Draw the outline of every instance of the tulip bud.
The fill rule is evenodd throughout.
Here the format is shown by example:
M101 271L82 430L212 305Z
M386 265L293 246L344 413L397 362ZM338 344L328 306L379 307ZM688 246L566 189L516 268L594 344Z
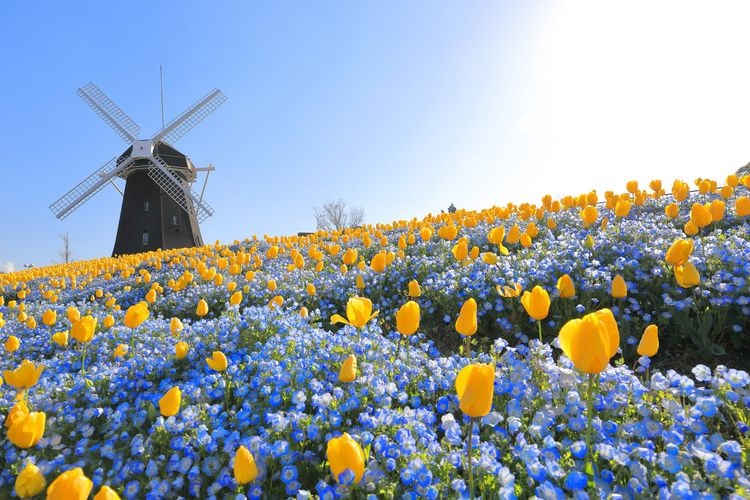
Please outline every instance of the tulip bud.
M181 400L181 391L178 386L174 386L167 391L158 401L161 415L165 417L170 417L176 415L179 411Z
M658 327L652 324L647 326L639 343L637 350L638 355L652 357L657 353L659 346Z
M65 347L68 345L69 333L68 331L63 331L53 334L51 338L54 342L61 347Z
M64 472L57 477L50 485L47 490L47 500L84 500L88 498L93 486L93 482L85 476L82 469L79 467Z
M530 293L528 290L524 292L521 298L521 303L529 316L538 321L540 321L546 318L549 312L550 300L548 292L543 288L539 286L535 286Z
M235 291L230 297L230 298L229 302L231 306L236 306L240 304L243 298L242 292L238 291Z
M574 319L567 322L561 329L558 337L560 346L565 354L572 360L577 369L585 373L593 374L601 372L607 365L611 357L615 355L619 346L619 330L613 315L609 309L604 309L593 313L589 314L580 319Z
M170 331L172 335L172 336L177 337L180 333L183 330L184 326L180 319L176 317L172 317L170 321Z
M200 299L197 305L196 310L196 315L200 317L202 317L208 314L208 306L207 302L203 299Z
M455 325L456 331L463 336L471 336L475 334L477 330L477 304L474 298L469 298L462 306L459 315Z
M356 377L357 363L356 358L354 354L350 354L343 363L339 373L339 382L349 383L354 381Z
M341 474L348 469L352 471L354 475L354 484L358 484L362 478L364 471L364 454L360 446L348 433L344 433L342 436L330 439L327 444L326 458L329 462L332 474L335 480L339 483Z
M665 214L669 219L673 219L677 217L679 214L679 208L677 204L673 203L669 204L665 207Z
M52 326L56 321L57 315L56 311L52 310L53 309L48 309L43 312L42 317L42 323L48 326Z
M419 284L417 280L411 280L408 284L408 293L409 297L416 298L421 296L421 289Z
M246 484L252 481L257 477L258 471L253 456L245 446L240 446L235 455L233 471L234 471L234 476L237 482L242 485Z
M10 335L4 344L4 347L6 351L11 353L16 351L20 346L20 341L16 336L12 335Z
M307 283L306 286L306 291L309 296L314 296L316 293L316 287L311 283Z
M44 412L31 412L24 416L18 418L8 430L7 435L8 439L16 446L26 449L35 446L39 441L43 435L45 429L46 415Z
M397 330L403 335L411 335L416 332L419 327L420 319L420 307L415 301L409 301L396 312L396 320Z
M179 341L175 346L175 357L177 360L181 360L185 358L189 350L189 345L183 341Z
M575 287L572 280L568 274L564 274L558 279L556 287L560 298L570 298L575 296Z
M491 409L494 390L495 369L493 365L487 364L472 364L463 368L458 374L456 378L455 385L459 401L459 407L465 414L471 417L482 417L487 415Z
M46 485L46 481L43 475L37 466L30 462L27 462L27 464L17 477L14 486L15 491L18 496L22 498L31 498L41 493Z
M622 276L618 274L612 281L610 295L614 298L625 298L627 295L627 285L625 281Z
M736 215L740 217L744 217L750 215L750 197L746 196L740 196L735 201L735 209Z
M226 356L220 351L214 351L211 358L204 359L210 368L216 371L223 371L227 369L228 363Z
M129 347L125 344L118 344L115 349L113 355L116 358L125 356L127 354Z
M148 304L142 301L129 307L125 313L124 324L131 329L135 329L145 321L150 316L150 312L148 308Z
M88 342L93 338L98 320L92 316L88 315L81 318L72 325L70 333L73 338L82 343Z

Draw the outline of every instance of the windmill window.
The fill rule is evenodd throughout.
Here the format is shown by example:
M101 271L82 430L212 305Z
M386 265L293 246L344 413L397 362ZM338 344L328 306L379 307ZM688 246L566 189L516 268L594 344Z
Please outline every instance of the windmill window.
M144 231L143 234L143 246L147 246L149 243L149 235L148 231Z
M150 204L149 201L145 201L144 204L144 212L149 212L150 208Z

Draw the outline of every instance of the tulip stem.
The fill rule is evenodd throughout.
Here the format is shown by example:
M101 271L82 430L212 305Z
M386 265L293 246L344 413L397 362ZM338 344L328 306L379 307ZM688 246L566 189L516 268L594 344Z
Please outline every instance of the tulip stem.
M87 344L89 343L83 343L82 349L81 362L81 374L85 374L86 373L85 368L85 359Z
M467 468L469 479L469 484L470 496L471 500L475 499L474 492L474 483L472 469L472 462L471 458L472 454L472 440L473 434L474 418L470 418L470 421L468 437L467 458Z
M539 340L541 344L542 342L542 329L541 320L537 320L538 329L539 335Z
M471 355L471 336L466 336L464 340L464 349L466 357L469 358Z
M586 443L587 457L586 472L593 476L594 474L594 455L591 447L593 412L593 390L595 373L589 374L587 394L587 422Z

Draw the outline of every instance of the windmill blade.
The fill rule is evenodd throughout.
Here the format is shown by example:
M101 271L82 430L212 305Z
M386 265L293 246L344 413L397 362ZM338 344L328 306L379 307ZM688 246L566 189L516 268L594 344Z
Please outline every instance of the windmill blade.
M97 87L92 82L78 89L77 93L123 140L130 144L136 141L140 128L113 102Z
M94 172L71 190L49 206L50 209L58 219L63 219L69 215L98 192L111 180L122 172L133 160L128 160L124 161L118 166L116 163L117 157L115 157Z
M168 165L158 156L151 157L153 168L148 168L148 175L158 185L182 208L190 215L194 215L199 222L203 222L207 218L213 214L214 210L204 201L198 198L197 194L191 190L188 183L170 170Z
M162 141L173 144L194 127L207 116L227 100L227 97L218 89L214 89L188 109L168 124L151 139L155 143Z

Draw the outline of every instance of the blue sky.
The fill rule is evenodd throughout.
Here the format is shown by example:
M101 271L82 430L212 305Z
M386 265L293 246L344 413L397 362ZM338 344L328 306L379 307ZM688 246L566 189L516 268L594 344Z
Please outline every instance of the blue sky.
M627 180L722 178L750 160L750 67L750 44L745 35L746 3L635 2L553 1L523 2L162 2L82 2L16 3L5 6L0 55L2 101L0 179L3 212L0 221L0 269L58 262L61 233L69 232L75 259L89 259L111 254L122 197L112 188L106 188L65 220L59 222L46 207L127 146L74 93L91 80L141 126L144 139L160 129L159 64L164 68L165 117L168 122L216 86L230 99L175 145L199 166L214 165L205 196L217 213L201 225L204 240L228 242L258 234L284 235L314 229L313 208L338 197L363 208L370 224L419 217L448 207L482 208L511 201L536 201L544 194L575 194L592 189L623 189Z

